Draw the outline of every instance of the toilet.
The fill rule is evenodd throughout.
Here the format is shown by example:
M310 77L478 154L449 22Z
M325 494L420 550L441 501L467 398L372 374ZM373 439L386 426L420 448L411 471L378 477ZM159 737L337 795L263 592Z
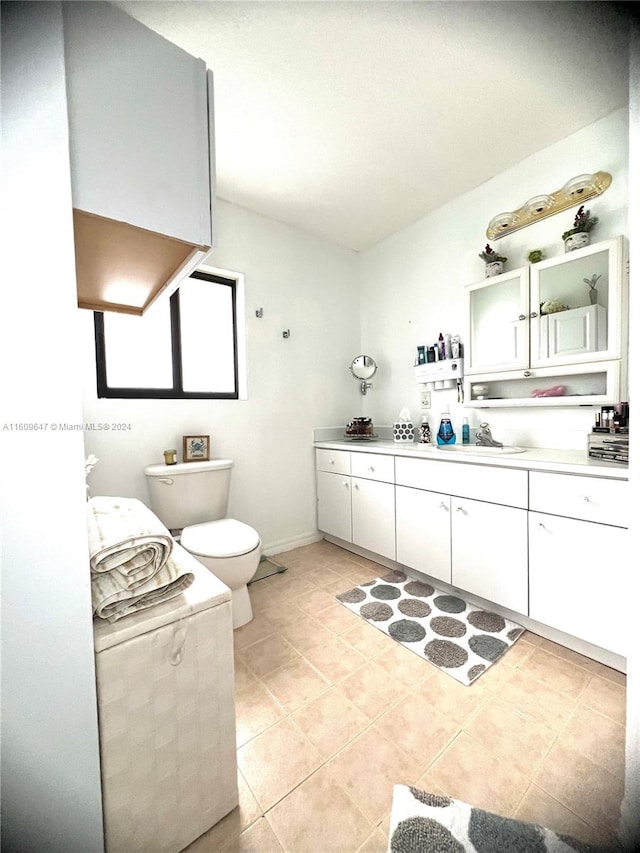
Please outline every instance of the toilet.
M174 535L181 531L180 544L232 590L233 628L237 628L251 621L253 615L247 585L255 574L260 560L262 544L258 532L248 525L227 516L230 483L233 461L226 459L198 461L171 465L151 464L144 468L149 488L151 509Z

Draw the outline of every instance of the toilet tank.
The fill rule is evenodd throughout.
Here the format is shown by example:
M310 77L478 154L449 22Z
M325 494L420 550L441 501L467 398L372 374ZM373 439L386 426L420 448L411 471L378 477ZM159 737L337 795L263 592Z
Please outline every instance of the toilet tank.
M172 530L181 529L190 525L221 519L227 516L231 470L234 463L226 458L207 461L197 461L172 465L152 464L144 468L150 495L150 507L167 528Z

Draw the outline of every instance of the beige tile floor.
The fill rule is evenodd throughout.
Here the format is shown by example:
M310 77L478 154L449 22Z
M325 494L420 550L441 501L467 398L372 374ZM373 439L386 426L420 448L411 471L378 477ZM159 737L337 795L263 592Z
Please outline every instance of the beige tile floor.
M386 851L393 785L402 783L445 794L499 814L541 824L589 842L608 842L617 822L623 787L626 678L620 673L528 632L480 679L467 688L407 650L335 601L334 595L388 570L324 541L278 555L275 559L288 567L288 572L261 580L249 588L255 615L253 621L235 632L238 778L241 805L188 848L189 853L275 852L302 853Z

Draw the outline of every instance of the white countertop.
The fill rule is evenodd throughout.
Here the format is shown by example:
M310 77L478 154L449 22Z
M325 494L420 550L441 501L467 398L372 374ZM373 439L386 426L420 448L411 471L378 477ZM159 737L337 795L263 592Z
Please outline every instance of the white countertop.
M389 455L441 460L451 462L505 467L532 470L567 473L628 480L628 466L588 457L587 450L568 450L560 449L528 448L523 452L513 454L489 453L481 451L482 455L464 451L440 450L436 444L427 445L418 443L405 444L383 439L363 440L338 439L326 441L315 441L314 447L355 452L380 453Z

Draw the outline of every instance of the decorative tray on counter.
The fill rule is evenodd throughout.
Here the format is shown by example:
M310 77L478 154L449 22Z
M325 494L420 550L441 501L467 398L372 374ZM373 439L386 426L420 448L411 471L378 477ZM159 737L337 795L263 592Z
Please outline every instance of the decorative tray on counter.
M369 441L378 439L379 436L377 434L361 435L344 433L344 439L355 441Z

